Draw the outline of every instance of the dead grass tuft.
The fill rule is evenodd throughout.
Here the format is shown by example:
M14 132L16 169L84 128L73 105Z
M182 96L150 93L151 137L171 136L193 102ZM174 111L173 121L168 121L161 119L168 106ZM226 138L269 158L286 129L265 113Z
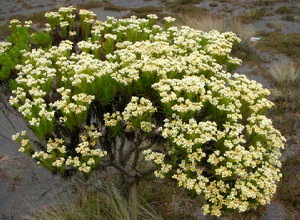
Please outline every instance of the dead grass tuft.
M275 82L281 86L289 86L292 84L298 83L300 79L300 69L296 67L296 66L292 61L286 60L282 60L282 61L272 64L270 68L270 73Z
M241 44L246 47L247 46L249 46L250 42L250 38L256 36L256 31L255 27L251 25L247 25L243 24L240 20L236 19L227 19L210 14L198 15L200 14L182 14L181 16L182 24L179 25L185 25L198 29L205 31L217 30L221 32L231 31L237 34L238 36L241 40Z
M289 60L283 60L273 64L270 68L269 72L273 79L275 87L271 89L273 99L276 105L276 107L271 110L272 116L274 123L278 129L285 134L288 140L292 141L297 133L299 125L299 118L300 102L299 98L300 94L300 69L296 65L296 64Z
M32 208L32 216L26 216L25 219L30 220L66 220L70 219L87 220L96 220L100 219L107 220L116 220L120 219L125 220L133 220L135 215L132 208L126 199L124 198L119 190L111 184L104 184L99 190L93 189L86 186L77 186L75 194L66 198L60 198L53 200L51 204L46 205L40 208ZM161 220L162 218L151 207L140 200L137 206L137 211L138 219L153 220Z

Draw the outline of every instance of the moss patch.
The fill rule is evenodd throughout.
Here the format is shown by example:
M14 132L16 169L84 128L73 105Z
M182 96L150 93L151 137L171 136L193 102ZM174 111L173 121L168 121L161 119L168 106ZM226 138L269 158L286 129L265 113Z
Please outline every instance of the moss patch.
M110 2L104 2L103 5L104 9L107 10L118 11L122 11L127 10L127 8L115 5Z
M278 187L278 191L277 198L282 201L286 204L287 208L295 210L296 209L299 213L300 211L300 152L299 152L295 155L294 155L286 160L283 164L282 170L283 174L283 176L282 180L279 184Z
M264 16L265 16L265 10L263 9L259 9L261 10L255 10L240 16L241 21L248 24L259 20Z
M151 6L144 6L146 7L136 8L131 10L132 12L137 13L150 13L161 12L163 9L161 7Z
M84 3L80 3L76 4L76 7L82 9L100 8L102 8L102 7L106 10L120 11L127 10L126 8L119 6L115 5L112 3L108 1L92 1L90 2Z
M192 4L196 4L201 2L203 0L165 0L161 1L171 5L178 5L182 4L180 5Z
M259 65L263 60L259 55L255 49L249 45L245 43L244 44L240 43L234 49L233 47L232 54L237 57L243 60L243 64L244 63L248 62L247 63L255 65Z
M101 2L92 1L90 2L84 3L80 3L76 4L77 9L78 8L85 9L98 8L103 7L103 3Z
M279 14L284 14L293 13L293 9L286 6L283 6L278 8L274 11Z
M153 176L149 176L147 180L143 180L139 185L138 190L138 194L142 196L146 201L149 204L159 213L162 215L163 219L168 220L196 220L195 210L197 210L200 206L200 202L194 200L189 197L185 190L177 187L175 183L168 180L163 180L156 178L152 175Z
M197 13L202 15L207 13L209 12L205 9L193 6L194 5L187 5L175 4L173 5L174 4L167 6L167 10L168 10L174 13L179 13L183 14L188 13Z
M271 33L267 33L258 44L259 48L270 50L275 49L277 52L282 53L290 57L296 61L296 62L300 62L300 33L292 34L285 34L281 32L273 32Z

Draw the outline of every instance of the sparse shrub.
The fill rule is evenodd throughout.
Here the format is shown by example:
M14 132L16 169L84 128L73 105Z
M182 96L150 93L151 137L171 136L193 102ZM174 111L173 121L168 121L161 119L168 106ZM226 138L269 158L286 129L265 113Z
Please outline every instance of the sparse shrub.
M265 15L265 10L263 9L259 9L261 10L254 10L249 12L244 15L240 16L240 19L244 22L248 24L259 20Z
M77 3L76 7L78 8L87 9L95 8L99 8L103 6L103 3L110 3L110 1L106 0L108 1L99 2L101 1L97 2L99 1L89 1L85 3L86 2L81 3Z
M300 33L288 34L284 34L284 33L280 31L278 32L274 32L266 33L265 38L264 36L258 44L259 47L265 49L274 50L278 52L278 53L282 53L294 60L296 63L300 62ZM284 26L284 22L279 20L279 21L275 23L277 28L283 28ZM279 27L279 25L282 25L282 27Z
M210 3L209 6L213 7L217 7L219 5L216 3Z
M242 212L269 203L276 190L276 182L281 178L279 157L285 139L265 115L266 110L274 104L265 98L271 93L260 84L233 72L242 61L229 55L232 49L240 40L233 32L220 33L216 30L206 32L185 26L179 28L172 26L175 18L165 17L163 27L156 25L157 16L152 14L145 19L130 18L126 19L116 19L109 16L106 22L95 21L95 13L81 9L78 14L74 14L75 8L69 7L45 14L49 21L45 30L53 39L51 48L36 48L28 42L30 50L22 51L22 62L15 67L16 76L10 75L15 88L9 101L22 115L39 141L33 141L24 130L12 137L21 144L20 151L32 156L40 164L53 172L68 175L80 170L88 179L92 171L112 167L119 171L121 179L129 192L134 192L135 186L146 175L154 172L156 177L171 179L195 197L202 196L204 213L219 216L227 212ZM130 194L129 198L135 198Z
M294 22L295 20L295 16L290 15L286 15L282 17L282 20L287 21Z
M154 13L161 12L162 10L162 8L161 7L151 6L144 6L146 7L132 9L131 11L137 13Z
M274 11L277 13L282 14L286 14L294 12L293 11L293 9L286 6L283 6L278 8Z
M32 40L33 44L34 44L38 46L45 47L50 46L52 42L52 37L48 34L43 31L37 31L39 32L35 32L32 36Z
M201 0L167 0L166 2L170 4L175 4L173 5L177 4L181 4L183 5L190 4L195 4L201 2Z
M103 0L103 6L104 10L109 10L118 11L122 11L127 10L127 8L115 5L109 1L104 2Z
M25 25L21 25L21 23L17 20L12 20L10 23L10 29L12 33L8 38L7 36L7 42L0 42L0 81L1 81L10 77L17 64L21 63L21 55L22 55L21 51L26 51L30 49L29 42L31 41L30 32L30 27L31 21L26 22Z

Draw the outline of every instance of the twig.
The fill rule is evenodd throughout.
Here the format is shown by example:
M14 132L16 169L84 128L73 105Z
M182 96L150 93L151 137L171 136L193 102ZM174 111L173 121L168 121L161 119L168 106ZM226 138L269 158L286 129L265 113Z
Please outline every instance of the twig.
M0 133L0 137L1 137L7 140L12 143L13 143L13 145L17 148L19 147L15 144L16 143L9 138L5 136Z
M1 111L7 120L10 124L11 126L15 131L16 133L17 131L17 130L11 121L6 114L2 108L0 108Z

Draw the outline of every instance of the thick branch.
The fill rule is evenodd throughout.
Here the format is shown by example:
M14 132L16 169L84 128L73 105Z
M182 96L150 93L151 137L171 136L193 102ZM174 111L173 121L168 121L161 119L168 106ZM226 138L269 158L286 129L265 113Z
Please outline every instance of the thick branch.
M141 144L137 145L139 144L135 144L133 148L132 146L122 159L121 162L123 163L127 160L128 160L131 155L138 147L142 145L142 142Z
M114 161L111 163L111 165L120 171L128 177L132 178L136 177L136 175L130 172L123 167L119 164Z
M127 161L130 157L134 151L138 150L140 152L149 148L152 146L153 142L150 143L150 144L143 147L142 147L144 143L144 141L147 139L142 139L144 140L141 140L137 143L131 148L129 150L125 155L122 161L123 162Z
M133 162L132 163L131 170L136 170L137 165L139 157L140 152L137 150L136 149L134 156Z
M122 135L121 140L119 151L119 161L122 165L125 161L124 159L123 161L123 152L126 140L127 139L123 136Z
M144 177L143 176L153 173L156 169L157 171L157 167L155 166L154 166L150 167L150 168L139 171L137 171L137 175L140 177Z
M13 123L11 121L6 114L2 108L0 108L1 112L2 112L6 119L14 130L16 133L17 131L17 130Z
M14 146L19 147L14 143L16 142L12 141L13 140L0 133L0 137L1 137L5 139L14 144Z

